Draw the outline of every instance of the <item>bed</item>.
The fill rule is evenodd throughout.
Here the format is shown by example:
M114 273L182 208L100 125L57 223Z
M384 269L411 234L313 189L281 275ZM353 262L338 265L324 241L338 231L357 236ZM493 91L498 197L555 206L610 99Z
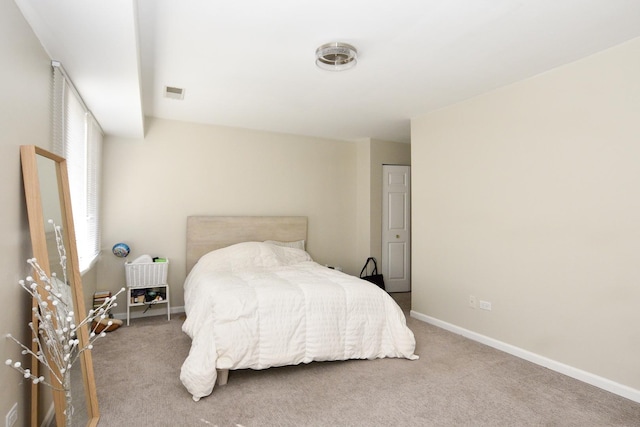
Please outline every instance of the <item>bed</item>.
M305 250L307 217L227 217L193 216L187 218L187 277L184 285L186 318L182 329L192 340L191 349L181 368L180 379L195 401L211 394L216 383L225 385L229 370L244 369L257 369L322 361L392 357L415 360L415 340L401 309L385 291L366 281L317 264Z

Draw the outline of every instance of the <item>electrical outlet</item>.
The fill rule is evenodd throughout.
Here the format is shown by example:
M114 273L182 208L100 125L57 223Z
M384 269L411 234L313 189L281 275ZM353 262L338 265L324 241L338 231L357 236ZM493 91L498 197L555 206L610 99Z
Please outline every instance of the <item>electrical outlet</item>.
M18 403L16 402L9 411L6 415L5 419L5 423L6 427L13 427L16 423L18 419Z
M472 308L476 308L477 304L477 301L475 296L471 295L469 295L469 307Z
M479 308L483 310L491 311L492 307L491 302L480 300L479 303Z

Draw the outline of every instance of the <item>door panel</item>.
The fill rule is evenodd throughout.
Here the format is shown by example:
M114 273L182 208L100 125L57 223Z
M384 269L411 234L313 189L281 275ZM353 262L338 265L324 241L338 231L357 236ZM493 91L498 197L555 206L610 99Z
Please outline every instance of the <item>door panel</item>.
M390 243L388 247L389 249L389 272L388 274L389 280L404 280L406 275L406 271L404 267L405 263L406 255L406 243Z
M397 230L395 229L404 230L406 227L406 220L405 216L406 208L406 194L402 193L388 193L389 203L389 219L388 224L389 230Z

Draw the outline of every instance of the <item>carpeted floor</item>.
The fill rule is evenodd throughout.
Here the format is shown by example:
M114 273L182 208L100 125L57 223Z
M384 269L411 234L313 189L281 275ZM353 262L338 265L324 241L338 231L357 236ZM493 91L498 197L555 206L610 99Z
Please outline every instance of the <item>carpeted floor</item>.
M189 352L190 340L181 330L182 316L175 315L169 323L163 316L132 320L130 327L124 326L98 341L93 354L101 416L100 427L126 426L459 426L640 426L640 404L631 401L411 318L406 321L416 336L419 360L389 359L320 363L255 371L247 370L230 372L228 385L215 388L213 394L195 403L179 381L180 366ZM394 294L407 314L410 302L409 294Z

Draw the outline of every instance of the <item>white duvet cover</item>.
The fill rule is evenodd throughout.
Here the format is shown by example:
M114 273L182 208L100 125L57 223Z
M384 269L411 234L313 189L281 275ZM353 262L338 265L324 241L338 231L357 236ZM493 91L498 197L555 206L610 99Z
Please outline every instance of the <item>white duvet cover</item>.
M217 377L216 369L256 369L321 361L391 357L416 359L414 334L407 328L403 312L388 294L373 284L315 263L305 251L256 242L246 242L215 251L202 257L185 280L185 309L187 317L182 330L193 339L190 352L182 367L180 379L196 401L212 392Z

